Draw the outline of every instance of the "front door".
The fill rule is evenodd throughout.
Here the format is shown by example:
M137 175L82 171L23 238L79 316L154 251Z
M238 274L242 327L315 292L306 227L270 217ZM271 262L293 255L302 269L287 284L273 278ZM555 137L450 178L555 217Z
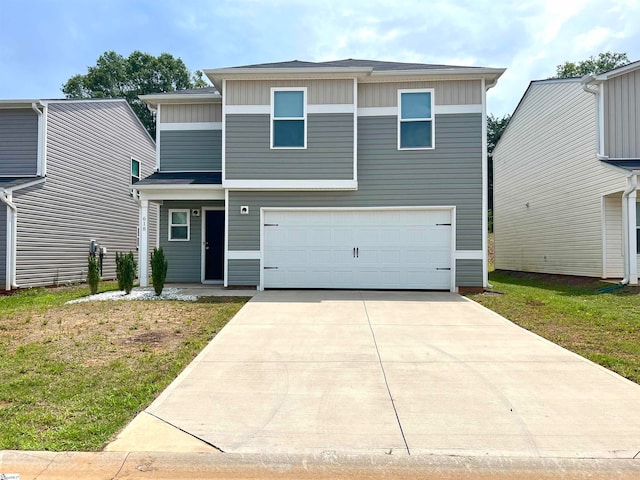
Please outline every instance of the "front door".
M225 233L224 210L205 210L205 243L204 247L205 251L205 273L204 277L205 281L222 281L224 278L224 255Z

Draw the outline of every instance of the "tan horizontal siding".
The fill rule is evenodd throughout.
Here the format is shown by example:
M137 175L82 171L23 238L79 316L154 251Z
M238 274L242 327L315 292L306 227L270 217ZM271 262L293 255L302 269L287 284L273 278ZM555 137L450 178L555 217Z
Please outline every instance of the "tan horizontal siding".
M207 122L222 122L222 109L221 104L179 104L177 105L161 105L160 112L160 119L161 123L184 123Z
M279 80L226 81L225 101L227 105L270 105L271 87L307 87L307 104L353 104L353 79L333 79L331 80L291 80L287 81Z
M461 80L457 81L424 81L358 84L358 108L391 107L397 106L397 89L409 89L434 88L434 101L436 105L453 105L482 104L482 98L481 82L477 80Z

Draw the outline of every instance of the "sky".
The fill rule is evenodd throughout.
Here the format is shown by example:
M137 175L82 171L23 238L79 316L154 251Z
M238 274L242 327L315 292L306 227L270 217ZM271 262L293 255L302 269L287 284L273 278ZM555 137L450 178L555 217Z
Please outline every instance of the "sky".
M506 72L488 95L488 112L500 116L512 112L531 80L547 78L555 74L556 66L568 60L579 61L604 51L625 52L631 61L640 60L640 0L329 0L104 0L99 2L86 0L0 0L0 99L62 98L61 86L74 74L84 74L102 53L111 49L126 57L135 49L154 55L166 52L182 59L190 70L294 60L324 61L348 58L507 68Z

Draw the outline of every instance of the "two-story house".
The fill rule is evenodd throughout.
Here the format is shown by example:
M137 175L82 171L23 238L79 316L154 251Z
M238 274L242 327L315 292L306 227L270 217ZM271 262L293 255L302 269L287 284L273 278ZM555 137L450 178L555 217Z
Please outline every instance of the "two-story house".
M494 152L494 206L495 266L500 269L620 279L637 286L640 248L640 210L637 203L637 189L640 164L640 61L604 73L580 78L533 81L524 94Z
M132 194L132 184L152 173L155 167L155 144L125 100L37 100L0 100L0 290L86 281L87 259L91 247L107 249L103 259L103 275L107 278L115 277L115 251L136 251L139 208ZM156 243L157 210L152 207L149 220L151 243Z
M487 284L486 91L495 85L504 69L401 63L350 59L320 63L296 61L204 70L215 87L141 97L157 114L157 172L136 184L141 207L141 255L149 248L144 222L151 204L160 203L160 243L169 262L168 281L279 288L430 289L453 291L467 288L480 289ZM140 273L141 285L148 283L148 272L143 268Z

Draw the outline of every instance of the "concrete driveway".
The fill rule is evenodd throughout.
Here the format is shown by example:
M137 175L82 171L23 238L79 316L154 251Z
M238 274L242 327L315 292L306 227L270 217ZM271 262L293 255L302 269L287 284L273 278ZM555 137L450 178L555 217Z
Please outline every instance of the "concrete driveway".
M153 404L107 449L137 450L126 441L143 442L181 430L224 452L268 454L310 454L323 456L365 453L398 455L421 454L546 457L635 458L640 451L640 387L517 326L481 306L455 294L423 292L326 291L268 291L257 294Z

